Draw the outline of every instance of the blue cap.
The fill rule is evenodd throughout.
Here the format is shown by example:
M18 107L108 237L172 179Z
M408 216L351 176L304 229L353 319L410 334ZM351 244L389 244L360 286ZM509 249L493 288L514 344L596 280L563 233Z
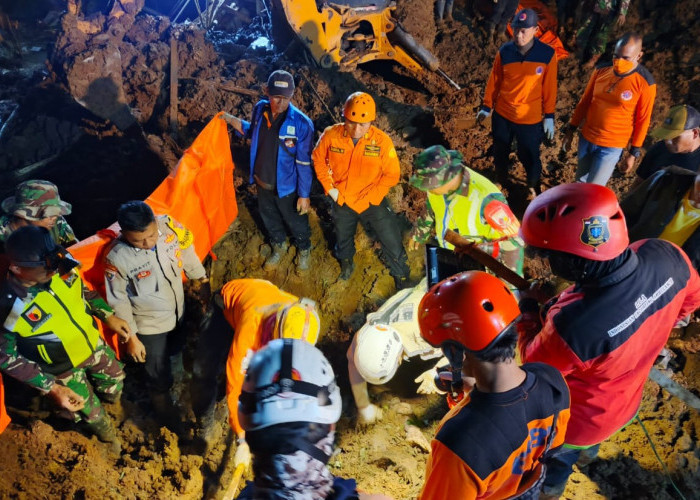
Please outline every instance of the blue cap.
M511 27L514 29L519 28L529 28L537 26L538 22L538 15L533 9L527 8L523 9L516 13L511 23Z

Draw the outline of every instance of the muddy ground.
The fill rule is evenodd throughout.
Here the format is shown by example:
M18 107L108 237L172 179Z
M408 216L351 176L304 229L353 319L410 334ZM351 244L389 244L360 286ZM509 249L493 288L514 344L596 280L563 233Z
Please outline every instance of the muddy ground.
M372 93L378 104L377 126L390 134L402 162L402 180L389 194L406 230L420 213L423 197L407 185L412 157L422 148L439 143L462 152L468 165L493 178L487 128L460 129L457 119L475 116L496 48L485 46L474 33L477 22L463 0L455 1L455 21L439 27L433 22L431 2L402 0L396 11L405 28L438 57L442 68L464 88L457 93L434 73L415 77L396 64L370 63L349 74L309 67L297 45L280 54L249 47L265 26L258 17L248 26L239 15L225 13L243 31L206 34L194 25L172 27L167 20L142 13L100 37L76 35L79 19L66 20L48 8L10 9L23 57L13 57L5 36L0 57L0 126L11 131L0 134L0 194L5 197L15 183L29 176L52 179L75 208L70 220L81 238L110 223L118 203L148 194L206 122L221 109L247 118L258 98L230 88L259 90L271 69L291 69L299 83L293 102L313 119L318 133L339 119L343 99L356 89ZM312 272L300 277L294 270L292 249L276 272L261 270L268 249L256 217L254 191L247 186L247 145L232 139L240 216L214 249L219 259L208 263L214 287L238 277L262 277L297 295L308 296L320 303L324 336L320 346L334 363L345 398L344 416L338 426L338 452L329 462L335 475L356 478L363 490L386 493L396 498L414 498L420 490L427 453L405 442L405 423L415 424L429 440L447 407L441 397L416 397L412 378L423 368L414 362L405 364L389 387L375 389L371 397L385 409L385 420L368 429L357 429L346 374L345 349L366 315L394 293L393 282L370 239L360 230L357 237L356 271L348 282L338 283L339 266L332 256L333 238L328 203L317 184L312 195ZM186 388L192 361L186 352L184 378L175 387L184 421L177 434L155 422L136 367L128 366L129 380L124 395L126 414L118 427L125 451L116 458L100 443L54 419L39 420L45 410L36 401L10 393L14 421L0 437L0 498L222 498L230 478L233 451L222 405L219 409L221 435L217 445L204 456L193 443L193 423ZM659 82L652 126L658 123L671 105L682 102L700 106L697 41L700 37L697 0L682 0L670 4L648 0L633 3L627 26L645 34L645 62ZM603 444L599 461L574 472L564 497L571 499L626 498L678 499L639 424L633 423ZM649 381L639 413L662 460L686 498L696 498L700 489L700 415ZM122 89L108 112L128 110L133 119L120 128L99 109L81 108L69 94L83 88L71 65L88 54L103 55L105 46L118 48L121 75ZM673 379L699 394L700 390L700 328L691 327L671 338ZM573 57L560 62L557 127L568 119L589 75ZM172 31L178 32L179 90L178 133L173 139L168 133L168 44ZM561 153L559 140L543 150L544 187L573 180L575 158ZM526 193L523 168L514 159L513 184L504 187L518 216L524 211ZM409 252L412 279L418 280L424 270L421 251ZM198 312L194 302L190 306L190 348L196 339ZM611 186L623 195L633 180L615 173ZM104 77L105 64L87 68ZM534 263L529 271L532 276L545 274Z

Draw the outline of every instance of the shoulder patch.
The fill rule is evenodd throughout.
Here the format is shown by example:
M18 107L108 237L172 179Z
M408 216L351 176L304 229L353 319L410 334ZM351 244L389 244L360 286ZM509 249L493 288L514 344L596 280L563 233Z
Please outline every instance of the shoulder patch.
M190 230L187 229L174 219L167 215L166 225L177 235L179 245L183 249L185 249L192 245L194 237Z

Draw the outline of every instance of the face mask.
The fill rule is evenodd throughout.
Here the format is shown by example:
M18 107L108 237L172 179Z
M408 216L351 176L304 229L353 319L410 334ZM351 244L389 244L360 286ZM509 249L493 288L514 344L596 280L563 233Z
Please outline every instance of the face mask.
M624 59L618 58L613 58L613 67L615 72L620 75L625 74L633 70L635 66L635 62Z

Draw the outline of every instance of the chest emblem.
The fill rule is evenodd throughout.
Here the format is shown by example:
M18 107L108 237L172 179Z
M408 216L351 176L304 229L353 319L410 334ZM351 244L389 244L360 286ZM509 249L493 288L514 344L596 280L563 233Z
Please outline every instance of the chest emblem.
M381 149L379 146L371 145L366 145L364 149L364 156L374 157L378 157L380 153Z
M289 125L288 125L286 129L287 131L287 135L295 135L295 126Z
M605 243L610 239L610 235L607 217L599 216L593 216L583 220L583 226L580 238L581 242L595 248Z
M342 154L346 151L342 148L334 147L335 146L330 146L330 148L329 148L331 152L336 153Z
M620 97L622 100L627 101L631 100L633 96L633 95L632 91L628 90L624 90L626 91L621 92Z
M542 66L538 66L535 71L535 72L537 75L541 75L544 71L544 67Z
M51 317L51 314L47 314L39 305L33 304L30 308L21 315L25 321L27 321L32 328L32 331L35 331Z
M140 272L136 275L136 277L139 281L140 280L145 278L151 275L151 271L149 270L145 270Z

